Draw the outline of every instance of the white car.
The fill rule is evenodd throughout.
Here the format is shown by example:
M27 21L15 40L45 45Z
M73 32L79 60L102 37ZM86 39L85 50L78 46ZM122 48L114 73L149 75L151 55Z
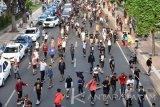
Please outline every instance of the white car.
M14 62L15 59L17 59L17 62L21 62L20 61L25 55L25 47L20 43L8 43L3 51L2 56L2 58L8 60L12 62Z
M70 11L70 13L73 9L73 7L71 3L66 3L65 5L64 3L63 10Z
M36 27L30 27L32 28L27 28L25 31L25 35L27 35L31 37L32 39L32 41L36 41L40 36L40 30Z
M59 24L59 18L56 16L51 16L53 17L49 17L46 19L47 20L43 22L43 27L54 27Z
M3 59L1 59L0 62L0 86L4 86L5 82L6 78L7 79L10 74L11 76L11 65L10 61Z

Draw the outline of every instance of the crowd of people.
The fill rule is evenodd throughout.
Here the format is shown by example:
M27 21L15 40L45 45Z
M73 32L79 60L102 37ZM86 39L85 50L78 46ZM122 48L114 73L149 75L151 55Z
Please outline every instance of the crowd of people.
M116 60L112 54L112 44L116 43L118 34L117 33L117 29L115 30L109 27L108 18L103 12L103 8L105 8L106 2L99 3L85 2L81 1L81 4L79 10L73 10L73 13L70 18L62 18L59 27L59 35L57 40L53 37L49 37L48 32L46 32L44 28L42 31L43 43L36 41L33 51L30 47L28 50L28 56L29 64L32 65L32 74L35 75L40 72L40 78L38 78L34 85L34 89L37 95L37 100L36 104L39 105L41 101L41 95L45 79L44 77L47 73L48 81L48 87L49 89L58 83L54 83L53 78L54 73L53 66L55 62L55 55L58 54L59 63L58 65L58 69L60 72L61 79L60 82L65 82L66 93L60 92L65 89L58 88L56 93L54 97L54 101L55 107L61 107L62 101L65 97L68 98L70 97L70 91L73 86L73 78L69 75L66 77L64 76L66 68L65 59L66 48L68 44L67 40L71 35L75 35L76 37L81 39L82 47L82 52L85 59L88 56L88 62L90 65L88 69L90 74L94 76L89 82L85 81L85 77L81 71L81 70L76 71L77 75L77 82L78 92L83 99L85 97L84 88L89 88L91 96L91 104L95 104L95 97L97 86L101 86L103 90L103 99L106 105L110 104L109 103L109 94L111 90L112 92L113 100L116 100L116 92L118 87L117 85L119 81L120 87L120 96L126 100L126 107L133 106L132 99L133 94L137 91L138 97L138 101L139 107L144 107L143 102L144 104L146 93L142 85L139 85L139 81L140 75L141 70L137 66L136 54L130 58L129 64L129 68L134 71L134 74L126 74L128 73L117 74L115 70L116 65L115 60ZM15 59L13 66L15 77L17 79L16 86L16 90L18 97L17 101L17 105L24 103L24 107L32 107L32 103L27 94L24 98L22 92L23 86L28 86L28 84L23 82L22 81L19 74L19 65ZM107 55L110 57L109 64L111 75L104 78L100 78L100 74L104 75L105 72L104 67L107 61L106 57ZM75 51L75 47L73 44L69 44L70 46L71 63L74 64ZM121 26L120 30L122 30L121 19L117 15L116 23ZM123 45L126 45L127 40L126 35L127 35L124 31L123 40ZM89 27L94 29L94 32L89 32L86 26L88 22ZM95 60L98 56L99 60L99 64L95 65ZM95 51L99 51L99 56L94 55ZM147 64L149 67L151 66L151 62L147 60ZM43 56L39 56L41 50L43 52ZM46 61L46 59L50 59L49 65ZM155 107L155 103L152 103L153 107ZM89 55L86 54L89 50ZM106 44L107 46L107 53L106 50ZM149 69L148 73L150 73L150 68ZM116 14L114 12L113 16ZM46 43L50 43L49 45ZM39 57L43 57L42 59ZM57 77L54 78L58 79Z

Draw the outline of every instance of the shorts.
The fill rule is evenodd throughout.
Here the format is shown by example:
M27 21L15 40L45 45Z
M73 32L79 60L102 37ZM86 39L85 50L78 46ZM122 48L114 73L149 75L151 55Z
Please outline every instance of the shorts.
M36 69L36 65L33 65L33 69Z
M108 95L109 93L109 88L105 88L104 90L103 88L103 94Z
M54 58L54 55L50 55L51 58Z
M64 75L64 71L60 71L60 74L63 75Z

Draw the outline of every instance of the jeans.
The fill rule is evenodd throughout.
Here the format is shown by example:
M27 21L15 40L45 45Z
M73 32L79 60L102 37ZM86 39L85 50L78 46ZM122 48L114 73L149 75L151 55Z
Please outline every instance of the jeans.
M125 92L126 87L125 84L122 84L121 87L121 94L124 94Z
M111 49L111 45L109 46L108 47L108 53L110 53Z
M20 76L18 72L16 73L14 73L15 79L20 78Z
M82 93L83 93L83 86L79 85L81 86L78 86L78 90L79 94Z
M90 62L90 73L93 69L93 62Z
M100 80L99 75L98 74L94 74L95 78L96 76L96 80L99 84Z
M104 61L100 61L101 68L105 67L104 66Z
M151 66L148 66L148 75L151 71Z
M44 81L45 71L40 71L41 73L41 82L43 82Z
M143 107L143 104L144 100L142 99L138 99L139 105L139 107Z
M61 105L55 105L55 107L61 107Z
M74 56L74 54L71 54L71 58L73 62Z
M111 85L112 89L112 94L115 94L116 89L116 85Z
M39 102L41 98L41 91L37 90L36 92L37 94L37 98Z
M139 85L139 79L138 78L134 80L136 80L136 89L138 89Z
M47 58L47 52L44 52L44 57Z
M83 54L86 55L86 49L83 48Z
M132 105L132 103L131 98L130 98L126 100L126 107L128 107Z
M91 101L93 102L95 94L95 91L90 91L91 93Z

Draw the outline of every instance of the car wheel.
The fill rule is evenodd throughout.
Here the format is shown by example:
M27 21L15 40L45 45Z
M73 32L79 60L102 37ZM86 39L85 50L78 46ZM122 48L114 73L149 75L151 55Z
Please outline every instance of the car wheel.
M2 82L2 87L5 85L4 78Z

